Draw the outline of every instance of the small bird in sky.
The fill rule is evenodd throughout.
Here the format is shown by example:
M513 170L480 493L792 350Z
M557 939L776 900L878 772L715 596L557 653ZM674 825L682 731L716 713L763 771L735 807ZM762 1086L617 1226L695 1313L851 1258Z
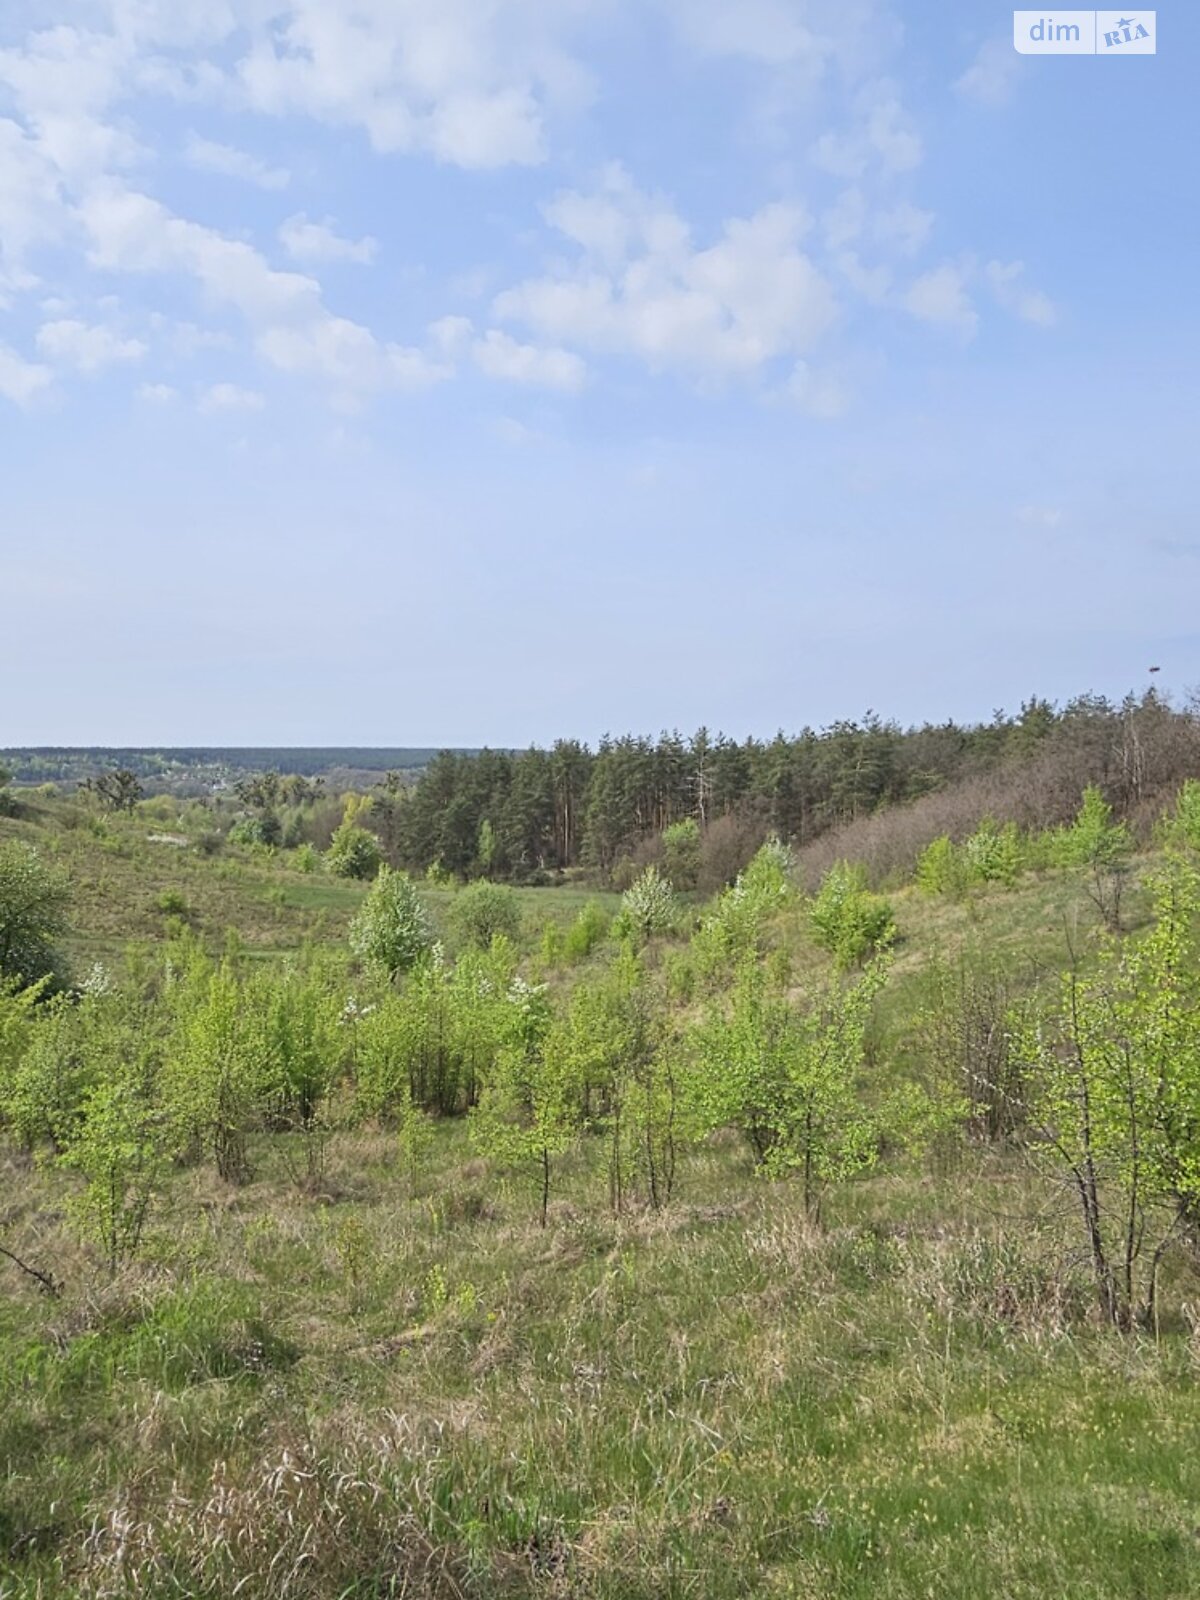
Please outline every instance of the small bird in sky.
M1151 674L1157 674L1161 670L1159 666L1152 666L1148 669Z

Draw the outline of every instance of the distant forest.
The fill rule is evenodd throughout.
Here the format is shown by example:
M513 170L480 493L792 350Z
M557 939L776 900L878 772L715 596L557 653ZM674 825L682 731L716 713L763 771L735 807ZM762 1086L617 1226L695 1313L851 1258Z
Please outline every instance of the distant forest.
M244 837L290 849L305 842L326 850L345 810L346 791L363 797L353 817L376 835L386 860L413 871L535 884L577 871L614 886L664 857L664 833L681 823L693 830L700 856L693 886L707 892L732 879L767 836L776 835L795 849L804 878L817 876L843 854L862 862L876 881L911 872L918 851L938 836L965 837L986 817L1028 828L1055 827L1075 815L1085 785L1098 785L1118 815L1146 834L1182 779L1200 775L1200 701L1176 708L1151 691L1116 702L1085 694L1060 707L1037 697L982 724L941 723L905 728L874 715L764 740L712 734L604 737L594 749L574 738L524 750L318 749L43 749L0 753L17 783L85 784L99 774L125 768L149 794L164 790L195 797Z
M421 872L435 865L457 875L523 878L584 866L608 878L623 864L653 861L666 828L693 818L706 838L715 882L770 833L798 848L897 808L926 814L938 830L961 826L948 797L963 795L961 827L974 826L981 811L1027 825L1050 826L1073 815L1085 784L1098 783L1121 816L1137 818L1183 777L1200 773L1200 707L1173 708L1152 692L1117 703L1088 694L1061 707L1033 698L1015 715L996 714L986 725L932 724L906 729L871 714L818 731L740 742L702 729L690 736L604 738L595 751L572 739L519 752L440 753L403 798L376 800L377 821L390 853L400 864Z
M354 774L373 775L394 771L414 773L424 768L437 753L433 748L208 748L40 747L0 750L0 765L10 772L14 782L21 785L80 782L116 768L133 772L151 792L156 788L196 788L267 770L307 777Z

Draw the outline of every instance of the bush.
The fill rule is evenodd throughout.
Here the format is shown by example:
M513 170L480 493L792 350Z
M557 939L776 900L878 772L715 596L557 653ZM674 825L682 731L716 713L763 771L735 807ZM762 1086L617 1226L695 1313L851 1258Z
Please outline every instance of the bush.
M723 975L730 964L764 952L764 930L766 918L783 907L792 893L790 852L775 838L763 845L732 886L721 895L701 923L693 942L699 972L708 980Z
M666 828L662 835L665 868L670 881L682 890L690 890L696 887L699 878L701 863L701 832L698 824L694 819L688 818Z
M1084 867L1090 873L1089 894L1110 931L1119 932L1121 927L1121 907L1129 857L1132 851L1132 840L1126 823L1112 823L1111 808L1098 788L1090 785L1084 792L1082 803L1075 820L1060 836L1061 859L1064 865Z
M916 881L920 890L927 895L941 895L953 899L961 898L968 886L969 872L961 851L948 835L943 835L931 843L922 853L917 864Z
M563 944L563 952L570 962L579 962L585 959L608 937L612 924L612 918L599 901L589 901L581 910L566 934Z
M66 932L66 911L70 893L64 876L44 862L36 849L21 840L0 845L0 975L30 984L55 973L59 962L54 944Z
M278 842L277 838L273 840L268 837L269 829L264 827L264 818L259 816L243 816L234 821L229 830L228 837L229 843L251 848L262 847Z
M667 931L673 926L678 915L678 907L671 883L661 875L656 867L650 866L623 895L622 908L618 924L621 931L648 938L654 934Z
M1114 870L1123 866L1132 848L1128 827L1123 823L1113 824L1111 807L1097 786L1089 786L1084 792L1080 808L1074 822L1060 834L1060 859L1064 865L1091 867L1097 870Z
M339 877L360 880L372 880L379 871L382 858L378 838L367 830L350 821L344 821L335 832L326 857L327 864L332 872Z
M295 850L294 865L296 870L305 874L311 874L317 872L321 865L321 855L311 843L303 843Z
M391 981L401 973L409 971L430 952L433 946L433 929L426 909L408 875L383 866L351 926L349 936L351 948L361 959L383 971Z
M1013 822L1001 827L989 816L983 820L978 829L964 844L962 854L969 874L976 882L995 883L1013 886L1022 868L1022 850L1019 832Z
M896 930L892 907L886 899L867 891L864 868L841 861L830 870L810 907L810 922L816 942L833 956L837 965L844 969L864 964L869 957L889 943Z
M1200 781L1191 778L1182 785L1177 797L1173 816L1169 819L1166 831L1169 839L1176 841L1195 851L1200 851Z
M482 880L465 887L455 898L450 909L450 922L462 944L486 950L498 934L514 940L519 936L521 925L521 909L516 893L509 887Z

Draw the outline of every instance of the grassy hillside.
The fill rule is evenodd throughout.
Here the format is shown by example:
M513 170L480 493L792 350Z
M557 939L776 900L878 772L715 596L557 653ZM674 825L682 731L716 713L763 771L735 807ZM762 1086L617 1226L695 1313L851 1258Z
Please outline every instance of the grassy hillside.
M178 1156L162 1178L139 1250L111 1271L77 1226L79 1174L12 1139L0 1145L0 1391L0 1596L321 1596L802 1597L806 1600L1184 1600L1200 1591L1200 1351L1194 1266L1183 1250L1166 1255L1154 1324L1121 1335L1102 1325L1070 1195L1036 1151L942 1131L918 1149L887 1142L874 1169L831 1186L819 1223L807 1216L798 1182L765 1182L732 1128L681 1145L674 1195L660 1210L641 1197L610 1211L604 1139L586 1135L560 1157L545 1228L529 1172L480 1149L467 1118L428 1120L415 1144L386 1121L356 1116L344 1084L317 1136L251 1128L245 1182L223 1183L209 1164ZM232 928L262 973L308 941L326 950L348 987L344 933L365 889L234 848L212 857L147 836L169 830L138 816L91 828L50 802L0 824L0 840L24 837L67 870L73 889L71 956L119 965L125 944L159 945L186 923L217 953ZM894 970L876 1008L859 1083L868 1102L921 1075L931 964L971 956L1005 965L1019 994L1037 993L1076 951L1093 963L1098 919L1081 873L1054 870L954 900L897 890ZM570 924L593 891L577 887L523 891L520 970L564 995L611 959L599 948L577 971L556 964L540 930ZM800 900L772 918L771 957L797 1005L829 971ZM684 1031L713 1003L681 978L699 906L645 948L644 961ZM1148 927L1150 854L1136 860L1123 914L1127 931ZM453 890L426 889L434 919L446 926Z
M599 1217L578 1172L543 1233L523 1192L496 1180L447 1128L415 1193L397 1164L394 1139L356 1135L334 1140L321 1193L298 1193L277 1151L242 1192L181 1178L141 1265L105 1282L61 1236L59 1185L7 1160L5 1238L67 1278L68 1294L52 1302L10 1275L1 1304L0 1531L7 1594L176 1594L335 1594L906 1597L1187 1597L1200 1585L1197 1342L1178 1302L1157 1335L1119 1341L1088 1325L1089 1292L1066 1230L1031 1241L1022 1219L1045 1201L1001 1161L968 1162L931 1178L895 1169L843 1195L819 1233L806 1224L789 1188L755 1185L738 1150L718 1146L688 1163L679 1204L663 1215Z
M44 799L23 801L20 818L0 816L0 839L24 839L67 873L73 891L68 951L77 966L92 960L116 961L129 943L156 943L166 936L181 898L187 923L211 948L220 949L231 930L254 956L273 956L296 950L307 941L343 944L346 930L366 891L366 884L296 870L291 851L275 855L228 847L212 858L198 852L177 818L139 812L133 816L81 817L74 806ZM568 923L590 898L616 905L617 897L581 887L515 891L532 929L547 921ZM436 917L444 915L454 891L431 884L423 891Z

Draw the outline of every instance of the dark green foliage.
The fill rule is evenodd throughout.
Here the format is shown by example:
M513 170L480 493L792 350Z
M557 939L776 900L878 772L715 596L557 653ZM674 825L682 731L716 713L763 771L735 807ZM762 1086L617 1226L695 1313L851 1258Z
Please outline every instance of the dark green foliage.
M866 889L863 869L843 861L830 870L809 909L810 922L817 942L832 955L839 967L846 968L861 965L890 941L896 929L890 902Z
M672 884L681 891L690 891L696 887L699 877L702 859L702 834L697 820L689 817L669 826L662 834L665 873Z
M59 970L57 943L66 932L70 892L64 876L46 863L34 847L22 841L0 842L0 976L31 984Z
M382 858L378 838L366 829L346 819L337 829L326 856L326 862L331 872L338 877L361 880L372 880L379 871Z
M519 936L521 928L521 908L514 892L510 887L481 880L461 890L454 898L450 912L450 922L461 943L485 950L498 934L514 941Z
M872 715L789 738L737 741L701 729L688 740L667 732L657 738L604 738L594 752L574 741L520 752L443 752L433 760L392 819L395 853L411 870L425 871L435 862L452 874L528 881L534 873L588 866L607 879L621 862L681 825L686 832L664 838L662 847L680 858L666 869L679 888L690 888L694 862L691 827L699 828L703 853L714 828L753 817L757 838L723 879L729 882L767 833L801 847L828 830L992 771L1021 791L1017 776L1025 766L1056 795L1082 771L1106 775L1110 801L1123 813L1193 771L1200 752L1200 730L1193 712L1174 713L1152 694L1117 705L1096 697L1081 697L1060 710L1032 700L1017 713L978 726L928 725L903 730ZM480 859L480 837L488 838L487 861ZM997 866L1008 873L1004 841Z

